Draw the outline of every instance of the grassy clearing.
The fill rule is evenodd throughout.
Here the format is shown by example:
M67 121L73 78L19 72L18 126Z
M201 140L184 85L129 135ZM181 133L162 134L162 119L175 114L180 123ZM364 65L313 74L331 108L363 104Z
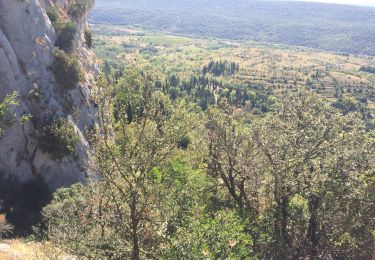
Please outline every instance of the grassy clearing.
M24 240L0 240L0 259L3 260L44 260L57 259L72 260L77 258L73 256L67 255L51 245L47 243L42 243L28 242Z
M141 37L142 40L150 44L163 45L171 45L187 43L191 42L194 40L191 38L183 37L168 35L148 35Z

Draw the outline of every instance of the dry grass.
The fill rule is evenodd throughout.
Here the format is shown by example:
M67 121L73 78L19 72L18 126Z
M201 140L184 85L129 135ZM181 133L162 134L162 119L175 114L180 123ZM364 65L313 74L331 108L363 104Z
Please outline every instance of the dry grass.
M60 259L67 260L71 260L76 259L76 257L67 255L62 252L48 243L43 243L27 242L23 240L6 240L4 241L0 241L0 260L56 260Z

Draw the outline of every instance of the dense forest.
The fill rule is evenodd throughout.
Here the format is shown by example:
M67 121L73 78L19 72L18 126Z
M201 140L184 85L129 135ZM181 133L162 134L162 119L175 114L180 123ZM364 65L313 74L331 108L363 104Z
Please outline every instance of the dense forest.
M233 103L225 96L219 96L217 102L203 109L183 96L171 97L167 88L160 87L153 76L134 68L125 68L117 79L101 75L97 82L99 89L97 100L101 129L92 129L90 134L95 153L97 174L85 184L79 184L54 192L52 202L42 210L41 222L33 228L34 239L51 241L57 248L84 258L107 259L198 259L203 258L222 259L292 259L321 257L325 258L370 259L373 251L373 221L375 137L374 131L367 128L360 114L358 101L347 95L333 105L317 94L304 89L288 93L282 98L268 97L273 103L271 109L255 115L250 108L257 100ZM40 183L29 191L45 192ZM176 85L177 79L167 79L168 84ZM8 113L3 105L2 114ZM45 195L40 200L45 205Z
M100 109L100 125L104 128L96 135L92 135L100 181L93 181L85 185L79 184L55 193L51 204L43 209L43 221L35 230L40 238L48 239L66 251L87 258L180 259L210 258L215 259L295 259L308 257L369 259L373 251L372 218L374 194L373 186L375 149L374 131L367 129L356 108L357 101L349 96L343 98L339 105L334 106L315 93L302 89L275 100L271 111L254 115L249 108L252 102L232 105L226 97L219 97L217 103L204 110L183 98L172 98L145 72L132 68L126 68L120 77L109 84L104 75L97 80L101 90L97 103Z
M316 48L338 52L374 55L375 29L375 8L315 3L278 1L242 0L231 1L217 0L191 1L187 0L178 1L170 0L133 0L129 1L115 0L97 0L90 19L90 23L101 24L107 24L128 25L162 31L206 37L215 37L240 40L250 40L271 43L278 43Z
M146 72L135 68L125 68L120 72L116 71L96 79L99 90L96 100L99 110L99 129L92 129L88 135L95 152L96 174L85 183L56 191L48 205L48 191L41 180L16 190L12 197L14 218L25 213L22 209L34 209L44 205L39 223L32 228L33 239L51 241L56 248L83 258L108 259L199 259L203 258L222 259L285 259L314 258L371 259L373 248L374 177L375 139L374 130L368 129L362 118L361 104L350 96L344 96L333 104L317 94L305 89L298 89L279 98L254 90L257 94L250 99L234 102L224 95L218 95L216 101L204 107L193 101L183 86L199 93L200 84L191 82L205 80L192 78L189 85L172 76L162 83ZM10 104L17 104L16 96L10 96L0 107L1 130L18 123L8 108ZM251 108L265 100L269 107L257 113ZM58 135L68 135L58 124ZM60 150L70 147L68 143L60 142ZM176 96L170 94L171 86L176 86Z

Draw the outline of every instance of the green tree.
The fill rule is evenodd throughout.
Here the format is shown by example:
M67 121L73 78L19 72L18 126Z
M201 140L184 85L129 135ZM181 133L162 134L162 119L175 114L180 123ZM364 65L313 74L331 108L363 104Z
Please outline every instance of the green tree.
M353 208L352 203L357 205L357 212L372 210L366 203L368 199L367 178L373 174L374 162L373 158L374 150L371 146L374 141L366 134L363 122L357 114L353 113L346 115L335 109L325 100L317 94L301 90L296 93L287 95L283 100L280 107L275 114L269 114L255 127L253 139L264 156L264 171L269 173L273 180L268 193L273 195L274 207L274 232L276 245L281 250L275 250L277 257L286 257L291 254L295 257L315 257L322 254L335 255L338 249L333 243L328 243L327 239L335 240L345 234L359 243L356 250L352 251L355 247L349 247L344 254L351 254L357 257L367 257L371 251L371 228L374 224L366 225L367 221L354 224L358 217L358 213L349 211L344 214L343 209ZM301 205L306 205L298 215L292 215L290 207L295 203L298 195ZM353 228L358 225L363 229L360 237L356 231L344 230L347 223ZM304 213L306 217L301 225L295 225L297 220L301 217L300 213ZM341 212L340 220L335 219L337 212ZM345 196L345 200L334 200ZM365 203L359 203L361 197Z
M258 206L259 202L258 189L260 178L258 172L254 171L256 160L256 153L254 146L250 137L251 129L249 124L244 123L245 115L245 111L224 105L220 109L211 107L207 114L207 124L206 122L207 132L208 151L207 160L207 171L209 175L219 180L218 185L224 184L224 186L240 211L242 212L246 211L254 215L258 215Z
M157 228L152 220L152 215L147 214L158 214L151 211L152 201L156 198L152 197L152 187L149 183L149 175L153 169L160 167L179 151L178 146L179 141L190 132L193 126L192 116L185 112L184 106L172 107L169 99L160 92L154 90L151 78L137 71L133 71L124 75L124 77L114 89L119 90L127 95L118 106L117 110L120 115L113 123L107 120L112 117L106 113L111 111L110 106L111 95L103 94L100 109L100 122L104 129L104 135L102 139L98 140L97 153L99 172L104 179L113 190L114 200L127 206L118 210L119 217L117 225L122 228L125 233L131 235L123 239L130 239L131 243L132 259L139 259L147 250L147 244L152 245L153 239L146 236L148 229ZM141 113L138 113L129 120L130 116L135 114L127 112L129 105L134 109L140 109ZM127 77L130 73L133 77Z

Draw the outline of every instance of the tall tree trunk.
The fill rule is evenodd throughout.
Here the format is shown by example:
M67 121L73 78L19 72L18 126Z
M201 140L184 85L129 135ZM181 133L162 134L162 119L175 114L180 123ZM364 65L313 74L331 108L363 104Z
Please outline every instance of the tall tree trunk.
M131 212L132 232L132 241L133 245L132 254L132 259L134 260L138 260L139 258L139 245L138 228L139 220L137 214L137 194L138 193L134 192L132 194L132 200L130 210L131 208Z
M278 243L277 244L278 250L277 259L286 259L288 256L289 247L290 243L287 229L288 219L288 209L287 209L289 201L289 197L285 195L284 196L276 201L277 203L275 218L275 223L274 225L276 237Z
M289 197L288 195L284 195L282 198L281 203L281 214L282 218L281 223L281 233L283 241L285 245L290 245L289 237L288 234L287 230L288 218L288 213Z
M310 215L309 224L307 232L307 240L308 238L311 244L311 256L313 257L317 255L318 247L319 243L318 228L318 210L320 205L321 199L319 196L315 195L311 195L309 198L309 209Z

